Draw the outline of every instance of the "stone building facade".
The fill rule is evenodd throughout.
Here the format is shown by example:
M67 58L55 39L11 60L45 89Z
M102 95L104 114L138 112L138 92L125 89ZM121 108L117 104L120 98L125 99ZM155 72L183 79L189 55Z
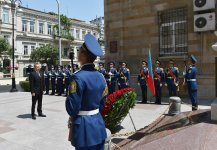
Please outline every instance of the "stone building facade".
M199 12L195 12L193 9L195 4L193 0L118 0L104 0L105 10L105 23L106 45L106 61L112 60L117 62L120 61L126 61L133 75L131 85L137 89L136 82L136 76L139 71L140 61L148 58L148 48L151 48L152 56L153 61L157 59L161 60L163 68L167 66L169 59L174 59L180 72L180 96L187 96L186 87L182 86L183 77L182 73L185 69L184 60L186 60L187 56L192 54L195 55L198 60L197 66L199 70L198 73L198 80L199 88L198 97L201 99L211 99L216 97L217 86L216 85L216 70L217 66L216 62L217 54L212 48L212 46L217 40L213 30L204 32L195 32L194 27L195 23L194 19L194 15L204 13L209 13L214 12L216 15L216 9L212 9ZM209 16L209 19L213 19L214 16ZM165 87L164 89L164 94L167 94ZM216 29L216 24L214 24L214 25Z
M48 44L55 44L58 48L58 38L54 38L54 34L53 27L54 25L58 24L58 20L57 16L51 15L48 13L20 6L21 12L17 7L15 17L15 66L18 67L18 70L15 70L16 77L20 77L24 76L26 68L30 65L34 65L30 60L30 55L32 50L43 45ZM74 41L69 45L66 39L62 38L62 65L66 65L70 64L71 60L69 59L69 55L70 51L74 50L75 56L74 63L78 63L77 56L78 58L78 51L79 47L83 44L85 34L90 33L94 35L98 38L97 26L88 22L83 21L75 19L71 19L72 26L71 29L71 34L74 38ZM2 36L8 40L11 45L12 43L12 13L11 8L9 3L1 2L0 9L1 22L0 27L0 31ZM0 59L2 61L9 58L11 60L10 56L2 56ZM96 62L100 61L99 57ZM12 60L11 65L12 67Z

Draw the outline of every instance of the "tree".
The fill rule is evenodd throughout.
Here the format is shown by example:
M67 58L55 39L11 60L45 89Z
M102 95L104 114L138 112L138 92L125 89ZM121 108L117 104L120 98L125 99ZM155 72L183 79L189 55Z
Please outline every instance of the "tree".
M97 27L97 31L99 35L98 41L101 46L105 44L104 38L102 32L102 27L101 23L97 22L99 23L96 23Z
M50 44L46 45L45 45L41 47L37 48L33 50L30 56L30 61L36 62L45 63L48 65L57 65L58 63L58 48L53 46Z
M9 54L11 50L11 47L8 41L2 37L0 37L0 56L3 54Z
M74 37L72 36L70 32L72 24L70 19L66 16L64 15L60 15L60 19L62 31L61 32L61 37L66 39L70 42L74 41ZM54 34L54 38L57 36L59 31L58 32L59 27L58 29L58 24L53 26L54 31L56 31ZM59 16L57 14L53 12L49 12L50 16L51 15Z

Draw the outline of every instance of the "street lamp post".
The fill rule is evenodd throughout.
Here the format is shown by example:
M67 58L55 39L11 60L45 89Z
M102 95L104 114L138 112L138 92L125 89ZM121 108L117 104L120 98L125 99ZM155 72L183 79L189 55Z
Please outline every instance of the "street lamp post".
M60 20L61 22L60 17L60 8L59 3L60 5L59 0L56 0L58 7L58 26L59 30L58 28L59 32L58 30L59 44L59 65L62 65L61 58L61 52L62 54L61 49L61 24Z
M17 2L19 1L21 4L21 1L19 0L10 0L11 4L12 16L12 87L10 91L11 92L15 92L17 91L16 86L15 76L14 67L15 69L14 65L15 67L14 63L15 55L14 57L15 53L15 47L14 42L15 44L15 38L14 34L15 26L14 28L15 24L14 22L15 17L16 3Z
M71 60L71 68L73 70L71 70L73 74L75 72L74 67L74 62L73 64L74 56L74 51L73 50L69 53L69 57Z

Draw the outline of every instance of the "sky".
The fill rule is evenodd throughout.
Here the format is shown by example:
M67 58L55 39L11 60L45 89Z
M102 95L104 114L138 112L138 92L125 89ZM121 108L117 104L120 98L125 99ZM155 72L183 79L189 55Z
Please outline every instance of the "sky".
M92 20L96 18L96 16L104 16L104 0L59 0L60 2L60 13L65 15L68 17L86 21L88 21ZM57 8L57 4L56 0L21 0L24 7L26 7L42 11L48 12L52 11L57 13L58 9Z

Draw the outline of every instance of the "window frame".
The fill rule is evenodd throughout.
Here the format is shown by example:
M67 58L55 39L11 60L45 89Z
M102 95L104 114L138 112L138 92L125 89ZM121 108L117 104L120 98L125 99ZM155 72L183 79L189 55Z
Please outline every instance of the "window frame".
M185 7L181 7L183 8L176 8L167 10L160 12L158 12L158 18L159 38L159 56L161 57L174 56L180 56L187 55L188 53L188 30L187 25L188 27L188 21L187 16L188 18L187 8ZM165 28L165 30L162 28L167 27L169 28Z
M44 34L44 22L39 22L39 34ZM42 28L41 26L42 23Z
M6 24L9 24L10 22L10 9L4 8L3 7L2 16L2 22ZM4 12L7 11L7 13ZM6 17L5 18L5 16L6 16Z
M76 39L80 39L80 30L78 29L76 29L76 34L75 32L76 36ZM78 34L77 32L78 30Z
M33 33L35 32L35 21L31 21L29 22L30 26L30 32ZM31 24L32 22L33 24L34 25Z
M47 33L48 35L52 35L52 26L49 22L47 25ZM50 25L50 29L49 27Z
M22 19L22 32L27 32L28 30L28 20L24 19ZM24 20L26 23L27 24L24 24Z
M25 57L26 56L29 55L28 50L28 45L23 45L24 50L23 48L24 52ZM25 48L26 48L26 49L25 50Z

